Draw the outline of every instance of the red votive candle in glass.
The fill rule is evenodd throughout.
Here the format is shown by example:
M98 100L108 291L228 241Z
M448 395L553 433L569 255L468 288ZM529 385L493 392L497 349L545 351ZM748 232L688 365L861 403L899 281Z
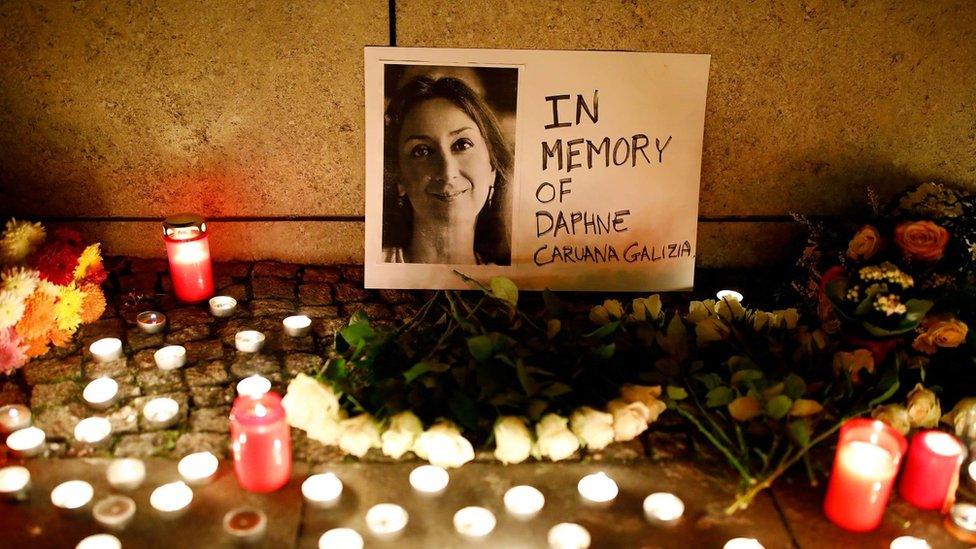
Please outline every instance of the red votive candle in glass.
M281 398L276 392L268 392L258 396L247 395L236 397L230 415L230 429L235 470L239 485L250 492L269 492L279 489L288 482L291 474L291 458L290 429L286 421L285 411L281 403Z
M173 285L174 292L178 300L190 303L201 302L211 297L214 292L212 269L206 224L201 216L190 213L183 213L168 217L163 221L164 236L169 264L169 270Z
M954 501L961 467L965 453L964 447L953 435L937 430L920 431L913 437L907 454L905 466L899 485L899 493L902 498L918 508L948 512Z
M841 428L838 444L824 504L824 513L833 523L849 531L862 532L875 529L880 523L898 471L900 461L908 445L904 436L881 421L860 418L847 421Z

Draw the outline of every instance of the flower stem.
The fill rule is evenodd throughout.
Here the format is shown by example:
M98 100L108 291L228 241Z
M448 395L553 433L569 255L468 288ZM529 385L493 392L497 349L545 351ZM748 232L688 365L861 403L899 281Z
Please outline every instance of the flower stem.
M683 417L697 427L702 434L724 455L729 463L739 472L740 476L744 482L750 485L754 484L756 480L735 456L732 452L727 449L715 436L706 429L704 425L700 422L690 413L683 409L679 406L675 407L676 411Z

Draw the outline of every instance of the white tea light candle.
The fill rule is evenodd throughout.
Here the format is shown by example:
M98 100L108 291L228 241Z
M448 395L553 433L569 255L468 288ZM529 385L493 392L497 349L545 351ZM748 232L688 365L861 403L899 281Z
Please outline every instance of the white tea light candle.
M186 349L180 345L168 345L157 350L154 354L154 359L158 369L166 371L181 368L186 362Z
M338 502L343 490L343 483L332 472L310 475L302 484L301 490L306 501L313 507L324 508L332 507Z
M144 405L142 413L147 422L154 428L161 429L168 427L176 422L179 411L179 405L174 399L167 397L159 397L154 398Z
M78 511L84 508L90 503L94 493L93 487L89 483L79 480L72 480L60 484L53 489L50 496L52 504L60 510L73 512Z
M94 342L89 346L89 350L95 360L101 363L110 362L119 359L122 355L122 343L120 339L116 338L103 338Z
M248 353L258 353L262 348L266 339L264 334L255 330L245 330L238 332L235 336L235 346L238 351Z
M0 407L0 434L9 434L13 432L30 426L32 419L32 415L30 409L23 405L15 404Z
M122 547L121 541L116 537L110 534L103 533L88 536L80 541L76 546L76 549L121 549Z
M649 521L656 522L668 522L676 520L683 515L685 507L683 501L672 493L660 492L658 493L653 493L646 497L643 503L643 508L645 516Z
M972 534L976 534L976 505L968 503L956 503L951 508L950 513L953 524L968 533Z
M176 517L180 515L185 511L192 501L193 497L193 493L190 487L182 481L178 481L162 485L153 490L150 496L150 505L161 515L168 518Z
M83 392L83 398L90 407L97 410L103 410L108 408L116 402L119 392L119 385L115 380L109 377L102 377L93 380L87 384Z
M408 521L408 513L404 508L398 505L390 503L380 503L370 508L367 513L365 519L368 527L373 534L382 539L390 539L399 535L405 527Z
M223 519L223 529L226 534L237 542L246 543L253 543L258 541L265 535L267 528L267 519L265 513L259 509L251 507L241 507L232 510L226 513Z
M319 549L363 549L364 545L364 541L361 535L355 530L348 528L337 528L326 531L319 539L318 545Z
M159 333L164 329L167 319L166 315L160 312L154 311L145 311L138 314L136 318L138 328L144 333L151 334Z
M432 465L422 465L413 469L409 476L409 481L413 489L426 495L436 495L442 493L445 489L449 482L449 474L444 468Z
M123 458L116 459L107 467L106 476L109 483L114 489L124 491L136 490L143 482L146 475L146 471L144 463L140 460L135 458Z
M545 497L539 490L531 486L525 485L521 485L510 488L504 495L503 499L506 510L511 514L517 517L525 519L535 516L543 507L545 503Z
M488 535L494 530L496 523L496 519L493 513L484 507L470 506L461 509L454 514L453 521L455 529L461 535L473 538L480 538Z
M74 433L75 439L80 442L94 445L99 444L105 441L112 431L112 427L110 422L107 418L101 417L90 417L82 420L75 426Z
M588 531L581 525L574 523L559 523L551 528L548 533L547 539L550 549L587 549L591 543L591 537Z
M21 501L27 498L31 484L29 470L21 466L11 466L0 469L0 498L10 501Z
M34 426L21 429L12 433L7 437L6 444L9 450L15 455L19 457L30 457L40 453L46 440L46 435L44 431Z
M178 464L178 472L186 483L191 486L206 484L212 480L218 468L218 460L214 454L208 451L192 453L182 458Z
M718 301L725 301L726 299L730 301L736 301L742 303L744 299L744 295L739 292L734 290L725 289L727 290L721 290L717 292L716 297Z
M311 327L311 320L308 316L302 315L287 316L283 321L283 326L285 334L291 337L303 337L309 334Z
M135 502L130 497L119 495L111 495L103 498L96 502L92 510L92 515L98 523L107 529L118 531L124 530L132 520L135 514L136 508Z
M593 503L604 504L611 502L615 499L619 491L616 483L603 472L596 473L584 476L578 483L578 493L586 500Z
M892 549L931 549L931 545L926 540L911 536L901 536L892 540L889 546Z
M756 538L744 538L743 537L730 539L723 547L723 549L764 549L764 547Z
M238 394L242 396L250 396L254 398L258 398L271 390L271 382L266 378L258 374L254 374L239 381L236 387Z
M208 301L211 314L215 317L222 318L232 316L236 310L237 304L237 300L229 296L215 296Z

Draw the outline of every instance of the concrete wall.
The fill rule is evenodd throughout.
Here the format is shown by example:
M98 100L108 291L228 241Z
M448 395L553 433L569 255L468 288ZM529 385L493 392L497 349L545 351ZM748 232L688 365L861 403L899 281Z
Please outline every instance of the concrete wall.
M157 219L171 212L193 209L210 217L216 256L310 261L361 261L364 200L362 49L364 45L629 50L712 54L702 174L699 265L710 267L756 266L789 260L799 235L788 214L843 215L863 201L868 184L886 196L919 180L940 179L976 188L976 10L970 0L935 0L926 2L820 1L483 0L151 1L7 1L0 5L0 214L74 220L112 252L149 256L163 254Z

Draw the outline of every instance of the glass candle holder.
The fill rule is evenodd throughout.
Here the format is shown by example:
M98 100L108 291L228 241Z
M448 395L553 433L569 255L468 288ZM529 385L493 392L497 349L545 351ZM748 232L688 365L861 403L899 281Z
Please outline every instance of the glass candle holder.
M136 318L138 327L143 333L150 334L155 334L161 332L165 327L167 320L166 314L156 311L145 311L138 314Z
M163 224L164 237L169 263L169 270L175 295L178 300L189 303L198 303L211 297L214 292L213 275L206 223L201 216L189 212L166 217Z
M913 436L899 484L899 493L902 498L918 508L948 512L954 502L961 467L966 452L964 446L953 435L937 430L928 430L917 433Z
M906 439L900 433L881 421L862 418L848 420L841 428L839 439L823 508L827 518L842 528L856 532L870 531L876 528L881 520L902 458L907 448Z
M239 483L244 489L254 492L269 492L279 489L287 483L291 474L291 452L290 429L286 421L285 411L281 403L281 398L276 392L268 392L257 398L250 396L240 396L235 399L230 416L230 428L235 471Z

